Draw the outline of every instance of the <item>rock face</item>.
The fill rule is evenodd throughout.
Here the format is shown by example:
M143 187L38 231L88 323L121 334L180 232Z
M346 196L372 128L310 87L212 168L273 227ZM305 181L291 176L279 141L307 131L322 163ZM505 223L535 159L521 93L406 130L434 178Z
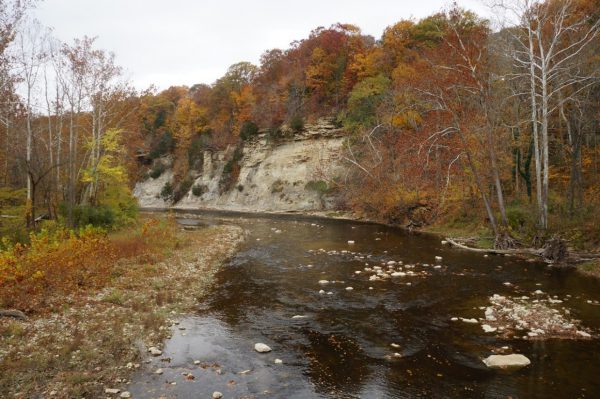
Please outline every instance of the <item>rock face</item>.
M325 196L316 182L329 180L342 175L339 158L343 150L343 131L335 126L331 120L321 119L313 125L307 124L305 130L292 136L275 141L271 140L263 133L244 143L242 159L238 162L240 169L237 181L225 192L221 183L226 166L234 151L233 147L217 152L205 151L202 171L197 171L194 185L201 187L201 195L196 196L191 189L174 207L184 209L213 209L254 212L267 211L306 211L327 209L331 207L331 199ZM160 197L160 192L165 183L172 178L172 172L168 170L156 179L149 178L135 186L134 194L142 207L164 207L168 206Z
M485 365L490 368L498 369L521 368L530 365L530 360L526 356L519 354L511 354L509 355L492 355L483 360Z
M138 200L141 207L160 208L168 207L169 205L161 196L161 192L166 183L171 183L173 179L173 174L171 170L167 170L155 179L150 177L144 181L136 184L133 194Z

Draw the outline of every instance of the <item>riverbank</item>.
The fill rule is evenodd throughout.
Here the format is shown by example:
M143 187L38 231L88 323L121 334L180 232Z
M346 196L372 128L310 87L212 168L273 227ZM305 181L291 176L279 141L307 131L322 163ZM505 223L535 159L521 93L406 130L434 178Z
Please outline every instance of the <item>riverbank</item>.
M111 280L101 289L91 289L71 295L46 299L49 304L62 303L60 307L50 306L48 312L41 309L32 312L26 321L0 318L0 390L6 397L27 398L39 396L57 398L88 397L105 397L107 389L126 391L129 375L147 359L148 348L155 347L157 351L170 333L169 327L183 314L189 313L211 284L215 273L223 262L234 253L244 234L242 229L236 226L212 226L189 232L171 224L160 239L166 243L160 251L120 259L107 270Z

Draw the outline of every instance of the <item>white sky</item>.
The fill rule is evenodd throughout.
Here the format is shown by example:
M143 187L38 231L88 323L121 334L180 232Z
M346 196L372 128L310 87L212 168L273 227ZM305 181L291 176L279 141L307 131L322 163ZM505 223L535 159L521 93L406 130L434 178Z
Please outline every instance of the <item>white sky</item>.
M154 84L161 90L173 85L191 85L197 83L211 83L224 74L229 65L241 61L248 61L258 64L259 57L265 50L273 48L287 48L291 41L306 38L311 30L319 26L327 27L336 22L351 23L359 26L367 34L379 38L385 27L402 19L424 17L440 10L449 4L449 0L297 0L292 2L271 0L217 0L43 0L34 12L34 16L43 24L54 29L54 35L62 41L70 42L74 37L97 36L97 47L115 52L118 65L124 67L128 76L139 90ZM489 13L479 0L457 0L460 6L477 12L483 16Z

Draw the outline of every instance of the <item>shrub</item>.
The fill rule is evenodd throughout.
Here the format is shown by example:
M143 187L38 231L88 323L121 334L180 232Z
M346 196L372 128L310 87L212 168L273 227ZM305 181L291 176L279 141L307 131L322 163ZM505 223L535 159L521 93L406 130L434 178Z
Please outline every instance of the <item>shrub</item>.
M152 148L149 155L150 159L155 159L167 154L173 151L175 147L175 140L170 132L166 132L161 136L159 140Z
M220 192L223 193L230 190L233 186L237 180L241 169L239 162L243 156L243 146L237 146L233 154L231 159L225 164L221 178L219 184Z
M196 184L192 186L192 194L197 197L199 197L203 195L204 193L208 191L208 187L205 185Z
M177 186L177 190L174 190L173 197L173 202L177 202L185 196L190 190L193 184L193 180L191 177L187 177L181 181Z
M173 193L173 188L171 183L170 182L166 182L162 189L160 194L161 198L165 201L168 201L172 199Z
M240 138L243 140L248 140L258 134L259 130L258 126L253 122L251 121L245 121L240 130Z
M156 162L152 169L150 170L149 175L151 178L155 179L161 176L164 171L165 171L165 166L160 162Z
M317 180L319 181L310 181L306 183L305 188L305 189L310 191L314 191L320 194L324 194L328 191L328 187L327 182L326 182L322 180Z
M290 127L294 133L298 133L302 131L304 128L304 120L301 115L297 114L296 114L291 117L289 124Z

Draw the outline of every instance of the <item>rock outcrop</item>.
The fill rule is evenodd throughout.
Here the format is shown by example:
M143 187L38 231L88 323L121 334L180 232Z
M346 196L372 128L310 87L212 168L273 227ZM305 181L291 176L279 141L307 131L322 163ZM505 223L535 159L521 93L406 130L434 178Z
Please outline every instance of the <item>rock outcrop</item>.
M192 187L174 207L184 209L213 209L255 212L287 212L321 210L332 208L332 199L327 192L327 182L342 175L339 158L343 148L343 131L330 120L322 119L312 125L307 125L302 132L294 134L285 134L283 138L274 140L264 132L245 142L241 156L237 163L240 172L233 183L224 189L223 181L231 166L231 160L236 149L231 147L223 151L204 151L202 170L195 171L195 177ZM136 185L134 193L142 207L165 207L170 206L161 197L160 193L165 184L172 180L172 173L169 169L156 179L150 178Z

